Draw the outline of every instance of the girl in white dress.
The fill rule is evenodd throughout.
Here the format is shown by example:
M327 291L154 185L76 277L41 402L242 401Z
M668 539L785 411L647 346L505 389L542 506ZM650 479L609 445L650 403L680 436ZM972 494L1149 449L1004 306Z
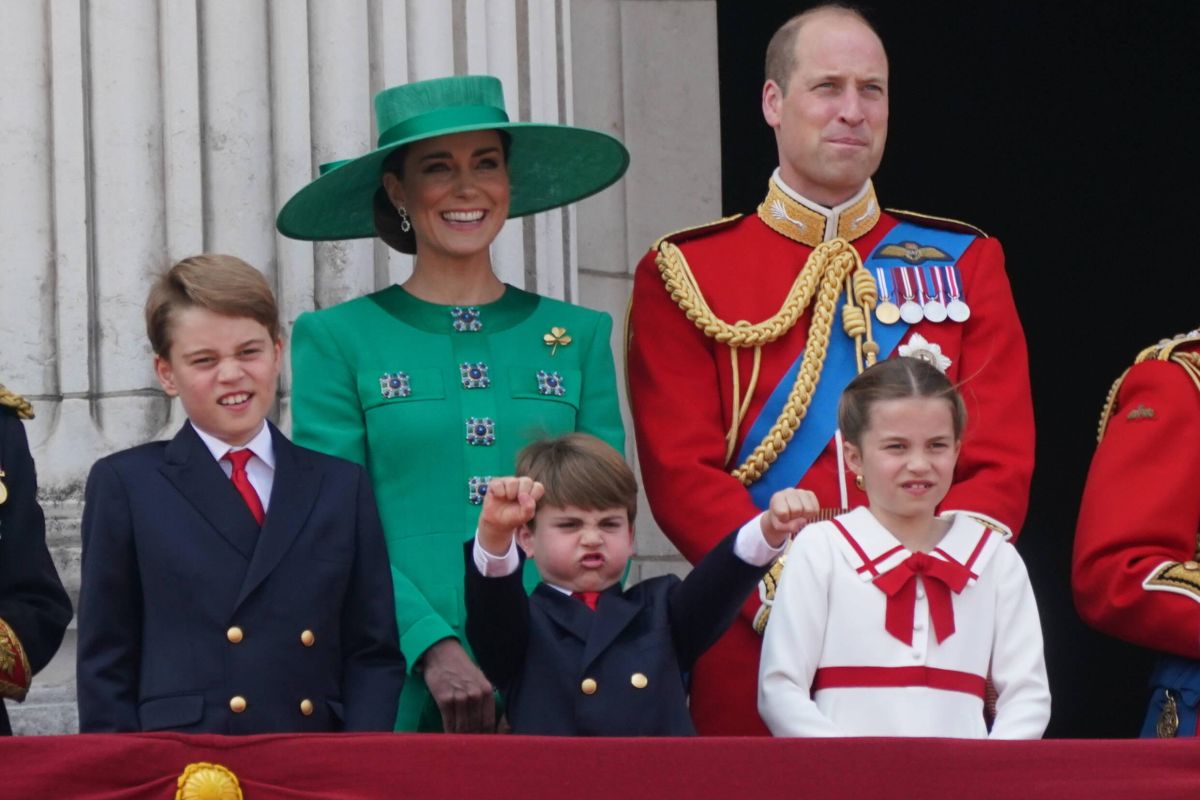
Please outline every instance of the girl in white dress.
M1049 720L1050 700L1039 618L1025 566L1016 551L997 531L966 515L937 516L935 510L950 488L966 420L963 400L938 368L920 359L899 357L871 366L848 385L838 409L846 463L867 495L869 506L804 528L791 545L765 633L759 678L759 712L776 736L903 736L1040 739ZM984 719L984 690L989 672L999 697L990 733ZM772 506L791 507L803 514L802 489L786 489L772 498Z

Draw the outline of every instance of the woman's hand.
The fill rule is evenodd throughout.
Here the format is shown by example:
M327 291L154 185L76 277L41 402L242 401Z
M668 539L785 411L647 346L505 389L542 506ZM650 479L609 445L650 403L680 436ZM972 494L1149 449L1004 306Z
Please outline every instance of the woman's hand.
M476 666L456 639L446 638L428 648L422 657L424 680L441 713L444 731L448 733L496 733L494 689L482 671Z

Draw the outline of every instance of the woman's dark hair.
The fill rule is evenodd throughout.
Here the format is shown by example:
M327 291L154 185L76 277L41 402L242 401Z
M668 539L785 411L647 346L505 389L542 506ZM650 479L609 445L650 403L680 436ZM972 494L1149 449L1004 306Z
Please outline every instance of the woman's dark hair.
M946 375L928 361L913 357L898 357L885 360L865 370L846 387L839 402L838 413L838 424L844 439L860 447L863 434L870 425L869 411L876 402L895 399L920 398L941 398L949 402L955 438L960 439L966 424L967 413L963 399Z
M381 185L373 195L373 214L376 233L389 247L403 253L416 254L416 241L414 233L411 229L406 232L401 229L401 217L391 202L385 190ZM398 148L388 155L381 167L381 179L383 174L390 173L400 179L404 178L404 164L409 145L405 145ZM500 140L505 162L509 164L512 139L507 131L497 130Z

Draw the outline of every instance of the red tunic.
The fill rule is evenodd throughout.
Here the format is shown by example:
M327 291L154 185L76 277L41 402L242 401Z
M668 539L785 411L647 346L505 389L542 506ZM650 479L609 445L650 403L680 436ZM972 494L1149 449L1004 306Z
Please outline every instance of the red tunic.
M729 349L701 333L671 299L663 284L652 249L637 266L631 311L628 362L629 386L641 470L651 509L661 529L691 563L697 562L716 542L760 511L725 462L725 435L731 423L732 377ZM946 374L959 385L970 413L954 484L941 508L983 514L1017 532L1025 517L1033 461L1034 431L1025 343L1006 274L1002 250L995 238L977 238L957 262L972 315L965 324L918 322L900 339L903 345L914 332L937 345L953 361ZM779 234L754 215L675 237L711 310L722 320L760 322L777 312L812 248ZM742 617L698 663L693 676L692 710L699 732L712 735L767 734L756 712L756 687L760 638L750 626L761 601L754 595L744 608ZM763 348L758 386L739 431L738 448L769 395L804 347L811 318L807 312L787 334ZM794 478L796 484L815 493L824 508L841 505L836 449L831 441L807 473ZM884 212L875 226L852 243L865 260L899 220ZM753 368L752 350L740 351L739 369L743 388ZM849 506L865 505L866 499L848 476ZM831 336L844 336L838 319Z
M1093 458L1082 500L1075 540L1072 579L1076 607L1086 622L1102 631L1135 644L1194 659L1200 658L1200 567L1195 560L1200 519L1200 498L1196 477L1200 472L1200 390L1181 364L1155 359L1153 351L1148 359L1134 365L1123 379L1105 432ZM1193 338L1173 348L1176 354L1200 352L1200 340Z

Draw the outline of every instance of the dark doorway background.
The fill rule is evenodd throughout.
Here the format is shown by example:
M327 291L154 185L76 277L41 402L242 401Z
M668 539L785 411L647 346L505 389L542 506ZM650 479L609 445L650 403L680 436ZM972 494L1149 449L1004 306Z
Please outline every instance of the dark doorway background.
M883 205L969 220L1000 239L1029 346L1038 440L1030 510L1018 547L1030 569L1042 616L1054 704L1048 735L1058 737L1136 737L1141 720L1150 655L1085 628L1073 610L1069 585L1071 545L1078 503L1094 445L1098 415L1109 386L1144 345L1200 325L1200 283L1193 276L1198 251L1194 190L1200 172L1197 81L1200 77L1200 4L1160 0L1138 4L1123 2L1020 3L993 0L970 3L876 3L865 8L889 48L892 116L886 153L875 183ZM773 135L761 117L762 58L772 32L806 4L718 0L724 213L754 212L777 160Z

